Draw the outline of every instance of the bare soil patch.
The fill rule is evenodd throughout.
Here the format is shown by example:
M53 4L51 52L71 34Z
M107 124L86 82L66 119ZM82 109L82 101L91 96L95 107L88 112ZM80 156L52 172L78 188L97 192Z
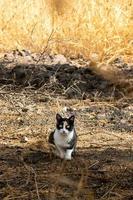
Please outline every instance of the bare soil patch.
M133 114L132 98L125 96L123 88L106 79L92 71L83 60L81 61L82 67L75 61L72 63L56 63L50 60L45 63L34 63L18 64L18 58L27 59L27 55L17 57L10 57L14 59L12 60L5 58L1 60L0 75L0 108L1 112L0 119L0 199L8 200L11 199L23 199L21 200L36 199L48 200L55 199L85 199L100 200L104 199L113 200L129 200L133 199L133 142L132 132L133 128L132 124ZM58 111L65 115L75 112L76 118L76 128L78 135L78 142L76 156L70 161L63 161L51 154L47 140L50 131L54 129L55 119L55 115ZM124 68L127 73L129 65L128 67ZM38 62L43 62L47 59L45 59Z

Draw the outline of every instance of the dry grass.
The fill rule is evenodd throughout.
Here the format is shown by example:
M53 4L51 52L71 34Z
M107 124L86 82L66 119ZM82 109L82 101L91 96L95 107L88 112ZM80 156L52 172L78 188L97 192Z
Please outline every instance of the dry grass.
M94 52L97 53L95 60L102 61L120 54L128 58L132 55L133 35L133 4L132 0L117 1L115 0L110 1L104 0L99 1L97 0L93 1L89 0L75 0L71 1L67 0L34 0L30 1L26 0L18 1L20 0L0 0L0 11L1 15L0 20L0 51L5 51L17 48L25 48L34 51L43 51L43 50L52 31L53 31L52 37L49 43L49 50L55 53L60 53L73 56L77 56L83 54L86 58L91 57Z
M101 109L106 113L114 110L116 114L120 110L115 103L91 102L89 100L83 101L77 100L49 99L48 103L38 101L39 97L43 97L45 93L35 92L28 93L24 90L18 94L14 93L5 94L0 93L1 124L0 145L0 199L7 200L15 200L13 199L28 200L30 199L35 200L72 200L105 200L123 200L132 199L133 195L133 184L132 180L133 174L133 153L132 149L133 143L132 133L125 130L124 132L120 131L118 127L116 131L111 129L111 122L107 123L105 119L96 119L95 117L97 110ZM48 146L47 140L50 130L53 130L55 122L55 114L58 112L63 112L63 109L66 104L71 107L76 109L76 129L78 133L77 155L70 161L63 161L51 155ZM21 138L24 136L28 137L28 142L23 142ZM126 104L127 108L132 105ZM22 110L26 107L27 111ZM126 107L122 108L126 111ZM91 113L86 109L90 109Z
M132 107L130 99L128 101L122 92L123 98L115 101L113 97L115 90L115 86L109 101L98 100L98 91L94 97L94 102L88 100L71 100L61 99L61 97L53 98L52 93L43 90L29 91L25 89L18 93L13 91L6 92L3 85L0 89L0 106L1 110L0 123L1 130L0 137L0 198L6 200L17 199L21 199L25 200L30 199L56 199L60 200L71 199L77 200L79 199L90 200L99 199L118 200L133 199L133 186L132 181L133 173L133 153L132 149L133 143L131 128L131 113ZM82 55L86 58L91 60L90 64L96 72L101 74L109 80L116 79L117 70L110 65L115 57L122 55L126 61L133 62L132 58L133 52L133 0L103 0L99 1L83 0L30 0L0 0L0 52L6 52L16 48L20 49L28 49L34 52L38 52L59 53L69 56L78 58ZM65 106L74 108L76 113L76 129L78 133L78 137L77 156L70 162L66 162L52 156L49 150L47 141L48 135L54 127L55 115L58 112L62 112ZM28 142L22 139L28 136ZM4 66L8 67L6 61Z

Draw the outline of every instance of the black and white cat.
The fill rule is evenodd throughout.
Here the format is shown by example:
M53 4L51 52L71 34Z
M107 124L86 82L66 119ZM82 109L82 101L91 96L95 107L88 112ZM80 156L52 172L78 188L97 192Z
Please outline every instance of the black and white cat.
M72 115L68 118L64 118L59 114L57 114L56 117L56 128L49 136L49 143L55 145L56 151L55 153L61 158L67 160L71 160L72 156L72 154L75 150L77 141L77 135L74 126L74 121L75 117L76 116Z

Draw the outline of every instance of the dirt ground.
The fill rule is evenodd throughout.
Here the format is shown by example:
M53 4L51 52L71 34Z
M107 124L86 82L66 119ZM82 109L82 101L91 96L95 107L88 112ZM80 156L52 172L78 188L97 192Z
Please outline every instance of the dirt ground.
M67 61L65 57L61 56L40 58L38 63L35 56L31 56L29 52L24 51L22 52L17 51L4 55L0 62L0 108L1 112L0 117L0 199L7 200L14 200L18 199L25 200L63 200L67 199L78 200L100 200L104 199L113 200L133 200L133 116L133 101L131 96L126 96L124 92L126 88L121 87L95 73L83 59L71 60ZM57 112L67 115L74 113L76 116L75 126L78 134L78 141L76 154L71 161L63 161L53 155L47 142L49 133L55 128L55 116ZM124 63L120 59L116 59L114 64L126 74L131 82L133 71L133 65ZM129 90L131 93L131 86Z

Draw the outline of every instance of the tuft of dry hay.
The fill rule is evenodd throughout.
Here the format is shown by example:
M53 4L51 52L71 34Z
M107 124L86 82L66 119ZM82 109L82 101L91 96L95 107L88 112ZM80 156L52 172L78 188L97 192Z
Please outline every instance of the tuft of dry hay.
M133 34L133 1L131 0L118 1L114 0L110 1L104 0L99 1L97 0L93 1L89 0L75 0L71 1L67 0L39 0L41 1L35 0L30 1L26 0L18 1L20 0L0 0L0 11L1 15L0 20L0 51L5 51L17 48L21 49L25 48L34 51L43 51L47 43L50 34L53 30L54 33L49 44L49 50L55 53L60 53L71 56L78 56L83 55L88 58L95 52L98 56L98 61L102 61L111 58L112 56L121 54L127 57L131 56L133 52L133 40L132 36Z

